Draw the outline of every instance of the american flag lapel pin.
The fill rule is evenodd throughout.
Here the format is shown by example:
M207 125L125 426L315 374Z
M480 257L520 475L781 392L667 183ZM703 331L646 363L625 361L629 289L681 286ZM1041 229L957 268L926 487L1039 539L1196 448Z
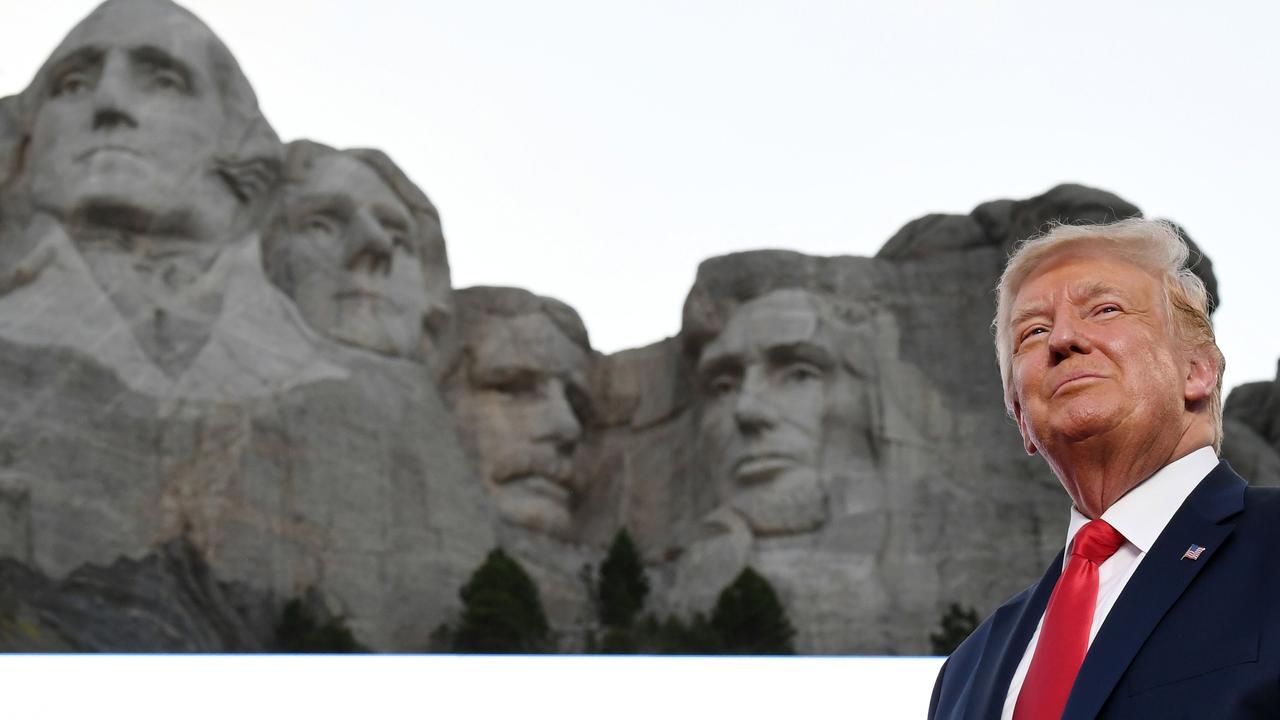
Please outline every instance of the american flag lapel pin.
M1199 558L1206 548L1195 544L1191 544L1181 557L1181 559L1186 560L1188 559L1194 561Z

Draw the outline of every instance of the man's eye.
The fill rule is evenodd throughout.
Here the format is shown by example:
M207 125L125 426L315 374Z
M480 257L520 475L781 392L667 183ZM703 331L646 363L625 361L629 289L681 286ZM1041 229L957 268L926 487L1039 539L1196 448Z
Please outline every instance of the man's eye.
M304 219L302 225L302 229L307 232L334 235L338 234L339 229L337 223L329 216L322 214L313 214Z
M64 75L55 82L53 93L54 96L63 96L79 94L89 89L89 79L87 74L83 71L72 71Z
M186 79L177 71L164 68L150 68L147 81L151 89L186 93L188 89Z
M1097 310L1098 314L1104 314L1117 312L1121 311L1119 307L1114 305L1106 305L1101 307Z
M1048 332L1048 328L1041 326L1035 326L1025 331L1019 338L1019 344L1025 343L1027 341L1038 335L1043 334Z
M721 374L710 379L707 384L708 389L713 396L719 397L727 395L736 391L738 386L737 378L728 374Z
M802 362L788 364L783 370L782 377L786 382L803 382L821 379L823 374L820 368L810 363Z

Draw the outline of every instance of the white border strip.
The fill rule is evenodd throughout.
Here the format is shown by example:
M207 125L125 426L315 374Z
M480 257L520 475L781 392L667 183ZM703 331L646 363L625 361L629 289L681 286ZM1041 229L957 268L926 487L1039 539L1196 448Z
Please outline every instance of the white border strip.
M272 718L426 718L595 720L701 718L726 720L845 717L870 718L923 718L941 658L790 657L768 658L609 656L421 656L0 655L0 711L6 718Z

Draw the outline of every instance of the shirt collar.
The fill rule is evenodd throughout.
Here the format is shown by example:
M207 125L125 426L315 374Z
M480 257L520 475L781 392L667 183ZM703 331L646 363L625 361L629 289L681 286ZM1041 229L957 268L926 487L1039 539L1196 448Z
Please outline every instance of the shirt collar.
M1124 495L1105 511L1102 518L1119 532L1142 553L1146 553L1185 500L1198 484L1219 462L1212 448L1206 446L1168 464ZM1075 535L1090 520L1073 506L1070 511L1070 520L1067 535L1068 548Z

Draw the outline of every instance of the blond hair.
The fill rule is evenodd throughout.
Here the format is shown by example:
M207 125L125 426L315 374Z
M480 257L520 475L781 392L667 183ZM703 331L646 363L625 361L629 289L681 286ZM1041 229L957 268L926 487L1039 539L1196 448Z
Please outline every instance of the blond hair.
M1011 255L997 287L997 307L993 327L1006 409L1012 416L1011 362L1012 348L1010 320L1013 301L1023 282L1042 264L1061 253L1084 246L1102 249L1151 273L1160 280L1166 304L1166 314L1185 349L1208 349L1217 366L1217 381L1209 399L1207 408L1214 435L1213 444L1215 451L1220 451L1222 440L1222 382L1225 360L1217 345L1210 317L1210 300L1204 282L1187 267L1189 248L1174 225L1166 221L1135 218L1108 224L1076 225L1057 224L1042 234L1019 242Z

